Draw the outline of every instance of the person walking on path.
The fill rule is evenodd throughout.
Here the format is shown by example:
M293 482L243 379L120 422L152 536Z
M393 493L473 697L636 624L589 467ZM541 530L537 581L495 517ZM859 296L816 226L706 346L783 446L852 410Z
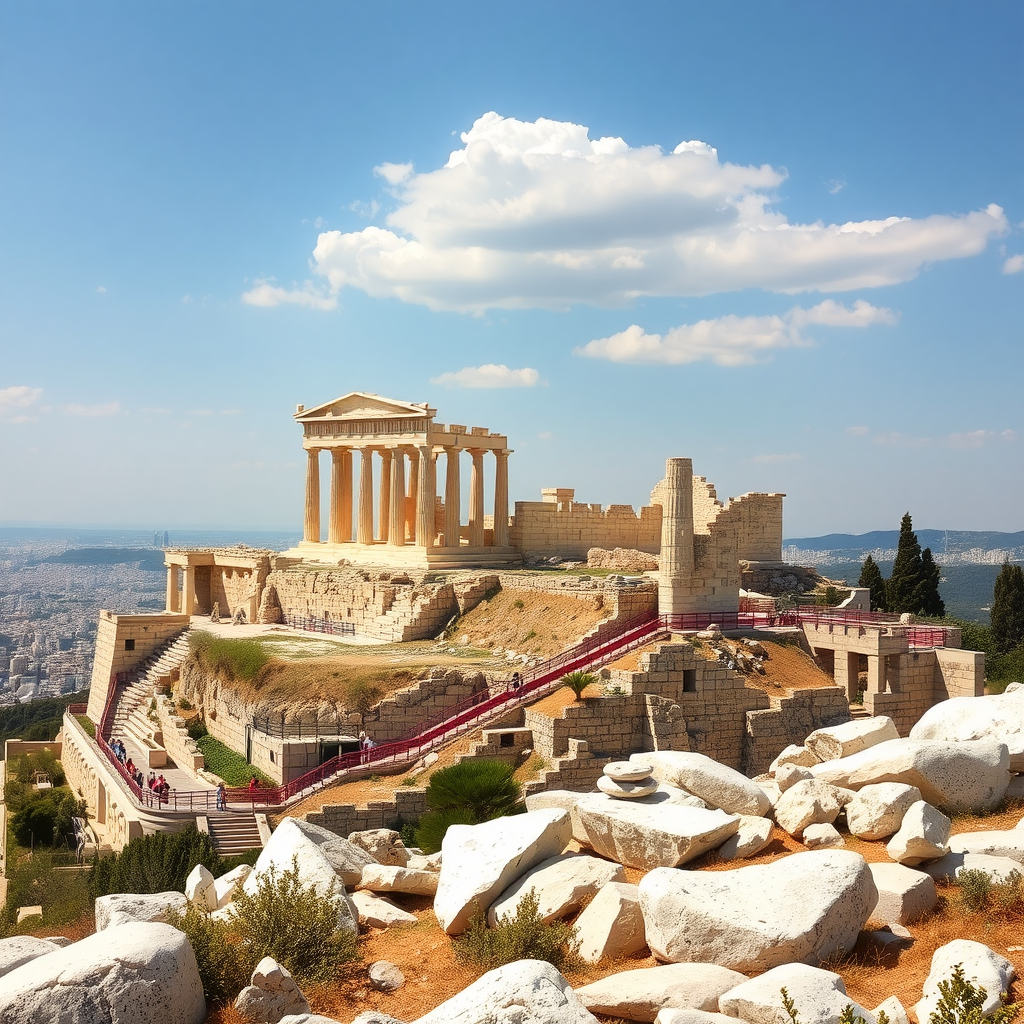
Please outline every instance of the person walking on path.
M227 809L225 784L222 780L217 787L216 808L219 811L226 811Z

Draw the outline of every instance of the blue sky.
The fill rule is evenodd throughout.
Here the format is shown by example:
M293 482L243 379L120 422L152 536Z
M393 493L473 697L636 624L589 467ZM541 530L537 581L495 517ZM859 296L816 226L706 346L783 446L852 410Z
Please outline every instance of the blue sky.
M1014 3L375 3L43 3L0 8L0 522L298 529L305 466L291 412L357 389L436 406L439 420L487 426L510 435L511 498L535 501L542 486L575 486L579 501L645 503L669 456L687 455L724 497L756 489L785 491L787 536L895 528L908 508L920 528L1020 530L1024 525L1024 355L1023 7Z

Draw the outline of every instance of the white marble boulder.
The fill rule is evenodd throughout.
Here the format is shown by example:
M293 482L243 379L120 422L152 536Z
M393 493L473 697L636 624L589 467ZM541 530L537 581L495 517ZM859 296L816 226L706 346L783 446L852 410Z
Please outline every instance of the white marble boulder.
M919 1021L928 1021L935 1010L940 999L939 982L948 980L953 974L954 966L961 965L966 979L985 990L985 999L981 1012L986 1015L999 1008L1003 994L1007 991L1015 976L1015 970L1011 962L985 945L971 940L956 939L937 949L933 955L929 973L922 988L922 999L913 1007Z
M625 882L625 876L622 866L599 858L577 854L564 854L547 859L525 873L503 891L487 912L488 924L493 928L501 918L516 916L521 899L533 889L538 901L538 912L546 924L579 911L586 899L595 895L602 887L611 882Z
M616 973L576 989L576 996L591 1012L642 1022L653 1022L661 1009L688 1007L713 1012L717 1010L720 996L748 979L738 972L706 963L677 963Z
M1006 884L1014 874L1024 874L1024 867L1019 861L1006 857L967 853L963 855L963 863L955 869L954 876L958 881L964 871L980 871L988 875L992 882L996 884Z
M705 801L709 807L723 810L728 813L764 816L771 806L763 790L743 774L704 755L690 752L659 751L632 755L629 760L639 763L652 765L652 773L658 782L681 788Z
M397 925L418 923L416 916L403 910L388 899L374 895L368 891L358 890L353 892L351 898L357 912L360 925L381 929Z
M579 1001L566 979L549 963L536 960L519 960L489 972L456 995L417 1020L415 1024L481 1024L485 1022L514 1021L518 1024L598 1024L597 1019Z
M989 856L1009 858L1024 866L1024 827L1019 826L1011 830L997 830L960 833L949 839L949 852L969 854L984 854Z
M793 764L784 764L777 769L775 775L775 783L780 793L784 793L798 782L813 779L813 775L807 768Z
M165 922L178 915L182 915L187 911L188 901L184 894L174 891L168 891L163 893L147 894L118 893L98 897L95 902L94 913L96 931L99 932L115 926L138 922Z
M222 909L226 907L232 902L235 892L244 882L252 872L252 865L242 864L215 879L215 893L217 901L217 909Z
M843 980L838 974L802 963L794 962L777 966L758 977L743 982L721 996L719 1003L720 1011L732 1017L738 1017L752 1024L790 1024L790 1020L782 1004L781 989L785 988L798 1009L801 1024L835 1024L846 1007L852 1004L855 1015L862 1017L867 1024L874 1024L875 1017L848 997Z
M331 899L337 910L338 929L354 934L358 932L357 914L347 895L344 885L324 853L295 823L294 818L285 818L274 831L258 858L253 870L243 883L243 890L251 895L257 892L264 879L272 874L277 878L296 867L300 883L304 886L312 886L321 895Z
M747 1022L741 1022L736 1018L717 1012L710 1012L689 1008L666 1008L661 1010L655 1018L654 1024L747 1024Z
M820 824L810 824L803 829L802 842L808 850L822 849L836 849L844 847L846 843L839 831L831 824L824 823Z
M851 756L813 766L811 770L816 778L843 788L858 790L867 785L888 782L900 782L916 787L924 800L944 811L981 811L993 809L1002 801L1010 779L1007 745L992 739L958 742L899 739L885 741Z
M442 845L442 863L434 905L438 922L447 934L456 935L465 930L477 909L484 914L493 902L515 879L541 862L562 852L572 838L572 826L567 812L556 807L501 818L475 825L452 825L446 833Z
M865 840L877 840L893 835L900 827L904 815L911 805L922 799L920 791L916 787L901 783L880 783L865 786L859 790L846 807L847 826L851 834Z
M648 870L657 866L676 867L720 845L739 829L739 817L720 810L709 810L670 803L652 804L641 801L624 801L611 799L601 794L589 794L576 803L572 812L572 832L575 839L604 857L624 865Z
M385 865L377 863L370 863L363 868L360 881L360 888L379 893L388 893L392 892L416 895L434 895L438 887L439 874L431 871L411 869L395 865Z
M638 884L648 946L660 961L712 963L745 972L764 971L788 962L815 962L840 949L851 949L878 898L868 865L860 855L843 849L800 853L766 865L755 865L717 872L687 872L659 868L648 873ZM784 899L786 893L800 893L800 899Z
M816 778L798 782L783 793L775 805L774 814L777 824L789 834L799 837L807 826L813 824L832 824L850 798L850 793Z
M650 796L658 790L658 783L654 778L649 776L639 781L623 781L615 780L605 775L601 775L597 781L597 788L606 795L621 799L638 799Z
M938 899L934 880L929 874L898 864L874 863L869 865L878 895L878 901L870 916L887 924L907 925L916 921L935 908Z
M640 907L638 885L622 882L611 882L604 885L576 920L575 925L581 959L590 964L619 959L638 951L646 945L643 917Z
M869 718L854 720L837 725L816 730L807 736L804 744L821 762L834 760L852 755L885 741L899 739L899 734L893 721L885 716L877 716Z
M15 935L0 940L0 977L4 976L22 965L62 947L51 941L26 935Z
M305 836L317 845L330 863L346 887L353 887L359 883L363 867L367 864L377 862L365 848L321 826L308 822L301 818L293 818L294 823ZM388 838L382 836L378 843L385 857L393 844L389 844ZM388 832L388 837L392 836L391 830L382 830ZM392 861L382 861L382 863L392 863Z
M241 990L234 1003L235 1010L249 1024L277 1024L285 1015L307 1013L311 1010L308 1002L289 971L270 956L266 956L260 961L251 975L250 984Z
M883 1011L891 1024L911 1024L908 1014L901 1001L895 996L891 996L873 1009L872 1014L876 1020Z
M957 741L984 739L1006 743L1009 753L1009 769L1014 772L1024 772L1024 687L999 694L951 698L930 707L910 731L910 739Z
M907 810L899 829L886 846L887 853L893 860L905 865L914 866L924 861L940 858L949 851L951 822L941 811L924 801L917 801Z
M200 863L195 865L186 879L184 893L189 902L204 912L218 909L218 905L215 878L206 866Z
M741 815L737 832L723 843L718 849L718 855L724 861L754 857L772 843L773 823L767 818L745 815Z
M383 828L353 832L348 837L349 842L361 848L379 863L388 865L405 866L410 855L397 831Z
M125 1020L135 1024L204 1024L207 1013L202 984L192 949L184 933L166 923L137 922L115 926L27 962L0 979L0 1022L42 1024L109 1024Z
M804 767L810 767L818 763L820 759L804 745L794 745L790 744L772 761L768 773L774 776L782 765L792 764Z

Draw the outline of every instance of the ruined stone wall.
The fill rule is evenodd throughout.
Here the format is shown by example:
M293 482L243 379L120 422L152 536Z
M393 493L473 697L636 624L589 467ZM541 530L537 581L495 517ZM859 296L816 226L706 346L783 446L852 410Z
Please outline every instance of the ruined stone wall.
M311 823L319 825L341 836L346 836L355 831L383 828L394 828L401 824L418 820L428 810L424 788L404 787L395 791L393 799L372 801L363 806L348 804L327 804L318 811L308 813L303 817Z
M642 506L638 513L630 505L611 505L605 508L598 504L546 502L515 502L515 514L509 529L510 545L527 557L534 556L549 557L557 555L569 559L586 560L588 550L593 547L609 549L620 547L658 554L661 542L661 506Z
M783 517L783 495L779 493L748 493L730 501L724 514L737 515L738 521L737 555L739 559L755 562L782 562Z
M221 616L230 616L239 606L243 606L250 621L254 621L260 598L269 574L269 560L254 569L230 567L211 566L211 575L210 610L214 603L218 603Z
M708 534L710 530L710 525L717 517L724 507L717 498L716 487L701 476L693 476L692 481L692 497L694 534Z
M746 718L746 747L743 767L747 774L753 776L764 773L781 750L791 744L801 745L809 732L851 720L845 693L837 686L792 691L783 697L771 697L771 708L748 711Z

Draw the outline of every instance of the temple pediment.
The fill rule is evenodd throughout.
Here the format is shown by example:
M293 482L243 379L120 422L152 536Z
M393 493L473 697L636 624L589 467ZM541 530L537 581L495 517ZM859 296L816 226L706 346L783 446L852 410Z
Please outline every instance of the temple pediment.
M363 392L352 392L333 400L309 409L300 406L293 417L299 422L317 421L326 419L339 420L362 420L387 419L396 417L432 419L437 412L426 403L420 404L405 402Z

